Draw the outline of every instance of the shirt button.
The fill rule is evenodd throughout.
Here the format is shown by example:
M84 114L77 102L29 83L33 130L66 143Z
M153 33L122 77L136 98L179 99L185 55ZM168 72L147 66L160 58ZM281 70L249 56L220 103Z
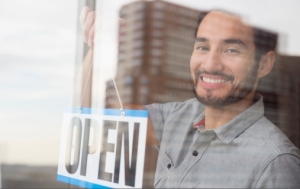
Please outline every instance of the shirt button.
M172 165L171 164L170 162L167 166L168 169L170 169Z
M193 156L197 156L198 155L198 151L194 150L192 153Z

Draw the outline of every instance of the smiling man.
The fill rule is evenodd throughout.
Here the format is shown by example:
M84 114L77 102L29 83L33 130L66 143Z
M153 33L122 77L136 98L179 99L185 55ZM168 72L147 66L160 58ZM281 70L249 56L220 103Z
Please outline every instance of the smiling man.
M153 104L145 106L149 112L155 135L159 144L159 150L154 187L159 188L300 188L300 152L277 127L264 117L263 97L255 92L259 81L270 72L275 60L275 48L277 36L271 33L262 31L246 24L236 15L220 11L212 11L201 15L198 24L193 52L191 57L190 66L193 88L197 98L188 100L184 102L174 102L163 104Z
M259 80L270 72L275 60L276 35L265 33L246 24L237 16L220 11L213 11L200 17L194 48L191 58L190 67L194 91L197 99L192 99L182 103L155 104L146 106L150 113L150 117L157 137L160 144L160 148L155 179L155 187L160 188L225 188L300 188L300 158L299 151L278 128L264 117L263 102L262 97L255 93Z
M273 66L275 58L274 50L276 41L272 43L275 44L257 61L255 57L256 51L254 36L254 28L244 24L239 17L223 12L214 11L206 15L198 28L193 52L190 65L194 89L195 94L200 102L206 105L206 129L218 128L230 120L248 107L253 104L255 92L259 79L263 77L270 72ZM275 41L277 37L273 37Z

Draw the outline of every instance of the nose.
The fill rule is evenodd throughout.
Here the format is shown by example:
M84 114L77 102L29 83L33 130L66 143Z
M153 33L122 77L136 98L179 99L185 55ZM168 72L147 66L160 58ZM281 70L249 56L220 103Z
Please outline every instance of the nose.
M201 69L206 71L210 73L216 71L222 71L224 68L224 66L222 62L221 53L216 50L211 49L204 58L205 59L202 59Z

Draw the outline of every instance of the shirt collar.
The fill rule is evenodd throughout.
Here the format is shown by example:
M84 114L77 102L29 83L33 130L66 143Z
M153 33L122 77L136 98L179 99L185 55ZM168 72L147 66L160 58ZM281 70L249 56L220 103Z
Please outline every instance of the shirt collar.
M195 124L193 124L193 128L196 128L201 132L205 130L205 117L197 123Z
M257 94L255 99L258 99L254 104L244 111L238 115L229 122L222 126L218 128L213 130L216 134L220 140L226 143L229 143L235 138L243 132L255 122L263 116L264 114L263 98L261 95ZM193 126L197 125L202 120L204 120L204 112L202 112L194 121Z
M205 129L205 124L204 126L205 122L205 120L204 109L203 112L194 120L193 124L193 128L198 128L199 130L199 127L204 127Z

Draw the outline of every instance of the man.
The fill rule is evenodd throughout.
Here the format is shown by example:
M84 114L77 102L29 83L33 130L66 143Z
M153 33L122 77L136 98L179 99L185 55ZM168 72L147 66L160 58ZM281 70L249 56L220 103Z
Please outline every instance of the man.
M158 188L272 188L300 188L300 152L279 129L264 117L263 102L262 96L255 92L260 79L268 74L272 69L275 59L276 36L271 36L266 41L266 36L258 30L242 22L240 17L221 11L212 11L201 16L199 21L194 48L191 58L190 67L194 91L197 98L178 103L154 104L145 106L149 113L156 137L159 143L159 151L154 186ZM93 24L93 19L85 19L85 29L87 36L92 33L91 29Z

